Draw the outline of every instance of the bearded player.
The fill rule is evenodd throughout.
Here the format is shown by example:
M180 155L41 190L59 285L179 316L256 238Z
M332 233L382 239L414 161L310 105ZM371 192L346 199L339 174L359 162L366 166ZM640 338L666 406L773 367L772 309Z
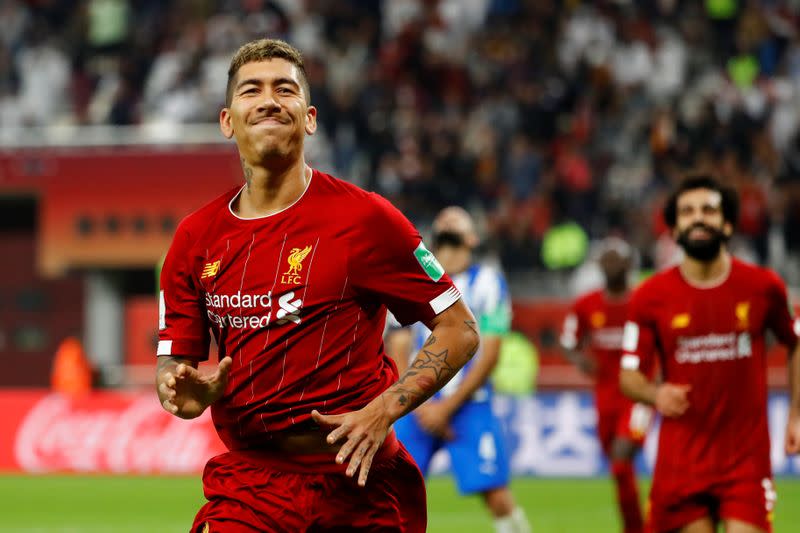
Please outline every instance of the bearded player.
M173 240L161 276L157 388L164 409L181 418L195 418L210 406L215 427L229 451L210 460L202 477L207 503L196 516L192 531L214 532L321 531L425 531L426 523L424 481L412 458L398 442L391 425L442 387L479 347L476 324L459 293L411 224L384 199L306 166L303 154L304 136L313 134L318 123L300 53L282 41L264 39L245 44L234 56L229 70L226 105L219 115L222 134L236 140L246 184L228 192L182 221ZM387 307L404 324L423 321L432 331L414 363L399 379L395 365L383 351L382 337ZM213 375L201 375L196 364L208 357L210 334L217 340L221 361Z
M788 347L791 396L785 444L787 454L800 451L800 356L797 352L800 322L792 317L784 284L774 272L732 258L726 247L737 220L738 200L735 192L706 175L687 178L669 198L664 210L665 219L686 255L679 265L647 280L633 295L624 334L620 381L623 391L632 399L654 405L663 418L651 493L648 525L655 532L712 533L721 522L728 533L754 533L770 531L776 495L772 479L767 414L766 333L771 330L777 340ZM661 384L652 383L644 372L657 358L664 378Z
M615 484L618 505L625 533L641 533L644 526L633 462L636 454L641 448L652 419L652 408L629 400L619 389L620 360L622 355L622 333L627 316L630 293L628 281L633 259L633 250L629 244L617 237L609 237L602 242L598 262L605 280L604 287L581 296L574 303L564 321L560 340L566 356L580 369L595 381L595 402L598 418L598 435L604 454L608 458Z

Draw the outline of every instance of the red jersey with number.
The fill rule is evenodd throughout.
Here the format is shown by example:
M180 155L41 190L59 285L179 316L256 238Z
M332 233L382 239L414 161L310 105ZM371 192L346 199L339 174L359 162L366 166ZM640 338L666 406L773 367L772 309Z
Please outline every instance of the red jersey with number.
M620 359L622 354L622 343L623 329L627 316L628 299L611 299L603 289L587 293L576 300L564 320L560 340L563 347L570 350L575 350L587 345L596 363L595 386L597 408L599 413L613 412L630 406L632 402L621 393L619 386Z
M623 340L623 367L632 368L658 357L665 382L690 385L688 410L680 417L662 419L654 483L667 485L680 484L692 479L698 481L769 477L771 473L767 412L766 353L766 331L772 331L779 342L793 348L800 333L800 324L792 318L785 286L778 276L769 270L733 259L727 279L715 286L701 288L688 283L677 267L657 274L643 284L633 295Z
M213 420L223 442L231 449L255 448L270 439L270 434L309 422L311 410L334 414L362 408L398 378L395 365L384 352L382 338L387 306L403 324L429 320L459 299L459 293L408 220L385 199L315 170L306 190L296 203L275 214L247 220L235 215L231 207L242 189L232 190L180 222L161 274L159 354L206 360L212 333L222 355L234 358L225 395L211 407Z

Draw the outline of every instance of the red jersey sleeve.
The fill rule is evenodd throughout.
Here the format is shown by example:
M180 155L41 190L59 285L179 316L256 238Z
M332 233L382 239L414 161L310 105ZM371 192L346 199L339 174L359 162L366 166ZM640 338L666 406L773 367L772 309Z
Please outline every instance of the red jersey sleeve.
M646 375L650 375L651 369L655 367L656 347L656 327L655 320L648 311L652 307L647 304L647 294L644 286L634 292L629 307L627 320L623 332L621 365L622 369L638 370Z
M370 208L365 218L361 223L352 247L350 270L353 277L352 282L357 290L373 295L390 310L400 324L404 326L419 321L426 323L460 299L460 294L431 252L427 250L418 231L398 210L382 197L372 194Z
M205 306L191 267L191 244L190 235L182 225L178 229L166 257L160 276L159 313L159 339L157 355L166 355L177 356L199 360L207 360L210 338Z
M580 347L586 331L586 324L584 306L584 299L580 298L574 302L564 319L562 326L560 337L560 344L566 349L571 350L575 350Z
M768 309L766 319L766 325L775 335L779 342L787 346L790 350L794 348L800 336L800 318L794 317L793 313L784 282L780 278L777 274L768 270L769 284L767 289Z

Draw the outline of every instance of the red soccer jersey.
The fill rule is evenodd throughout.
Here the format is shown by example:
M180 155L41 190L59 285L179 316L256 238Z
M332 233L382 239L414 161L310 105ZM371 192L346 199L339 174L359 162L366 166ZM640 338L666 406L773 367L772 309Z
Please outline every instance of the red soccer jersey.
M596 363L595 387L597 408L600 413L617 410L628 406L631 402L620 392L619 383L620 360L622 353L622 334L627 315L628 298L618 300L610 299L603 289L587 293L575 301L571 310L565 318L560 339L563 347L572 350L580 348L584 338L588 338L588 346Z
M765 332L770 329L781 343L793 348L800 332L800 323L793 320L788 306L786 289L779 277L771 271L733 259L730 273L724 281L713 287L699 288L688 283L676 267L653 276L634 293L623 339L623 368L634 368L658 356L665 382L692 385L688 397L691 406L683 416L662 419L655 478L669 487L693 479L700 481L763 478L771 476L767 415L766 352Z
M276 214L247 220L234 215L231 205L241 189L232 190L180 222L161 274L159 355L181 356L198 360L207 360L211 332L222 355L234 358L225 395L212 406L212 417L222 440L231 449L253 448L270 439L271 434L309 421L311 409L334 414L361 408L397 379L396 366L384 352L382 338L387 306L403 324L430 319L457 301L460 295L408 220L385 199L315 170L306 191L297 202Z

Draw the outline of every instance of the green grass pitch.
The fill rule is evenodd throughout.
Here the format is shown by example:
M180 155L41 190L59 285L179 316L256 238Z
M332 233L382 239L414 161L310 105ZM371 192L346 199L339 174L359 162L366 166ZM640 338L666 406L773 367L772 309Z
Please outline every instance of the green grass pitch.
M195 512L203 502L199 477L67 476L8 476L0 476L0 531L8 533L61 532L123 533L128 532L168 533L187 531ZM526 511L536 533L619 532L610 481L602 479L561 479L517 478L513 484L514 494ZM465 533L493 531L490 520L479 499L458 497L450 477L434 477L428 484L429 506L429 531L433 533ZM775 525L776 533L797 531L800 520L800 479L777 479L779 496Z

